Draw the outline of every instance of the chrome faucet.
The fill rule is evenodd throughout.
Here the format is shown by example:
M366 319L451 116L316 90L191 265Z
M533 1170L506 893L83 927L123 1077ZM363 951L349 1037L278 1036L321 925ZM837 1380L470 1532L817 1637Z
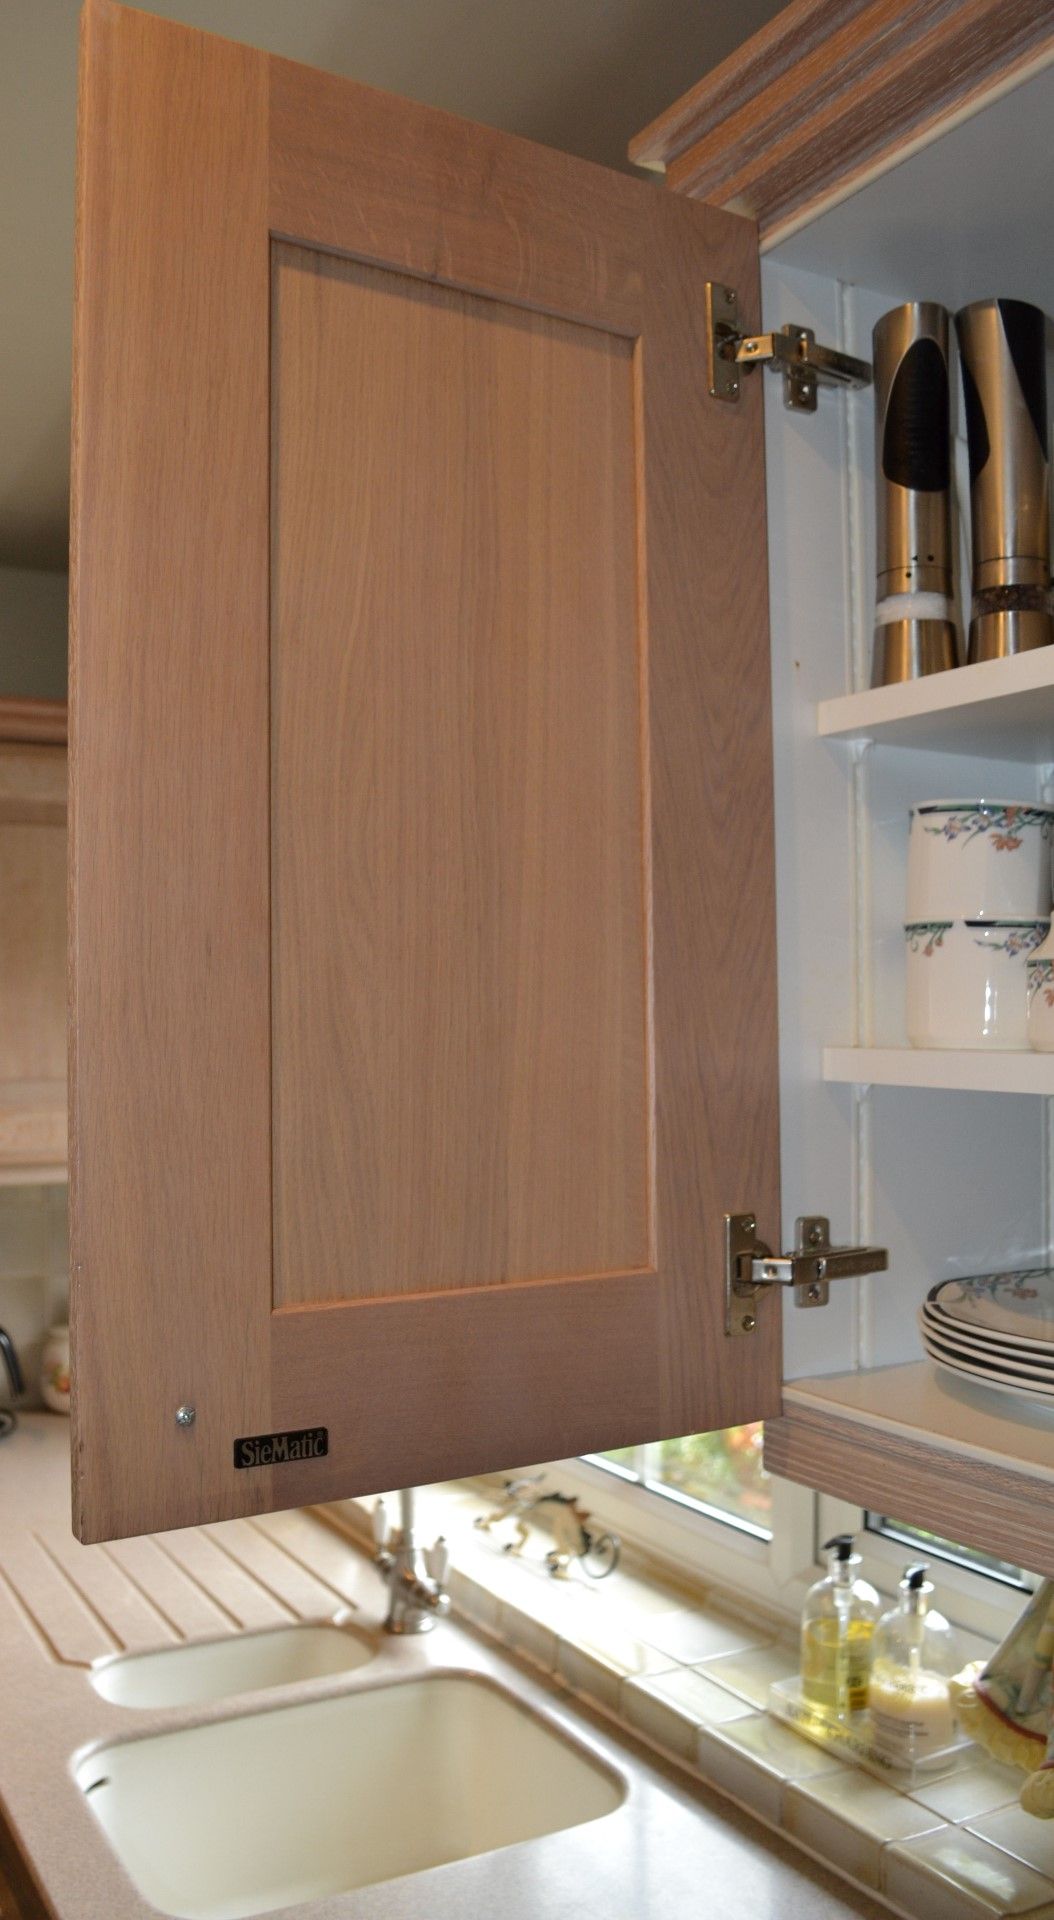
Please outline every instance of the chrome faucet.
M441 1535L430 1548L419 1550L414 1533L414 1489L406 1489L399 1492L400 1526L392 1535L388 1512L382 1498L378 1498L373 1509L372 1521L376 1563L389 1589L389 1607L384 1629L393 1634L419 1633L431 1630L438 1617L449 1611L450 1601L444 1585L449 1567L449 1549Z

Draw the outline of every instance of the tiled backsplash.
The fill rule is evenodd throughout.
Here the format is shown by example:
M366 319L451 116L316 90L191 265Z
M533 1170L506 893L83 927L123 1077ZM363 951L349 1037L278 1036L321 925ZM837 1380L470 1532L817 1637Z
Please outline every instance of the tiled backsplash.
M643 1572L622 1570L598 1585L578 1575L560 1583L548 1578L541 1556L546 1542L531 1541L520 1560L504 1554L501 1541L472 1528L487 1496L457 1484L420 1491L421 1538L442 1530L452 1549L451 1597L458 1610L776 1829L911 1920L1054 1920L1054 1823L1033 1819L1017 1806L1023 1775L993 1762L977 1747L965 1747L943 1771L908 1787L857 1768L770 1717L764 1710L772 1680L790 1676L797 1664L796 1634L712 1589L689 1597ZM332 1512L359 1539L368 1528L367 1502L348 1502Z
M49 1326L66 1318L68 1303L68 1261L67 1188L63 1185L49 1186L0 1187L0 1322L16 1345L26 1378L25 1406L40 1405L39 1374L41 1349ZM0 1406L10 1403L7 1382L0 1367Z

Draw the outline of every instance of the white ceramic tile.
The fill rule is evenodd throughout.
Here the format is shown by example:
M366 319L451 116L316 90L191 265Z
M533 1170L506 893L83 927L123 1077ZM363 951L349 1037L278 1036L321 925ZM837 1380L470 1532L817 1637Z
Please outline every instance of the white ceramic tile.
M1004 1806L1001 1810L968 1819L970 1830L1024 1862L1054 1882L1054 1821L1039 1818L1027 1813L1017 1804ZM1020 1773L1016 1776L1019 1791L1025 1777Z
M556 1631L506 1600L501 1601L499 1619L499 1632L508 1644L552 1674L556 1670L558 1642Z
M780 1824L784 1782L787 1778L802 1778L841 1768L838 1759L761 1712L724 1725L696 1729L696 1764L702 1776L774 1825Z
M707 1731L707 1737L738 1750L758 1767L773 1772L786 1779L800 1779L831 1773L842 1775L845 1764L837 1756L764 1713L757 1713Z
M924 1916L926 1920L992 1920L993 1916L1035 1915L1054 1900L1052 1884L1029 1867L963 1827L947 1826L934 1832L889 1847L884 1855L882 1890L907 1913Z
M678 1608L664 1614L653 1614L642 1625L642 1630L654 1647L688 1665L695 1665L710 1658L770 1643L773 1635L759 1625L710 1609Z
M738 1694L759 1708L767 1707L770 1687L774 1681L786 1679L798 1671L798 1651L797 1646L785 1641L713 1657L699 1664L696 1669L708 1678Z
M783 1826L787 1832L866 1886L879 1887L882 1849L887 1842L915 1836L934 1826L938 1817L857 1769L842 1765L835 1771L823 1773L810 1780L786 1784L783 1797Z
M975 1817L1017 1801L1023 1776L1018 1771L984 1759L978 1764L963 1764L949 1773L930 1781L921 1778L911 1790L911 1798L950 1821L973 1821Z
M557 1648L557 1672L575 1691L586 1694L614 1714L618 1714L623 1676L614 1666L582 1648L560 1639Z
M630 1723L662 1746L686 1759L694 1758L696 1750L696 1731L699 1726L715 1725L745 1717L751 1712L747 1703L690 1670L678 1669L666 1674L624 1681L621 1695L621 1712Z
M452 1603L455 1608L489 1631L497 1633L499 1625L500 1604L497 1596L457 1569L452 1569L447 1582Z

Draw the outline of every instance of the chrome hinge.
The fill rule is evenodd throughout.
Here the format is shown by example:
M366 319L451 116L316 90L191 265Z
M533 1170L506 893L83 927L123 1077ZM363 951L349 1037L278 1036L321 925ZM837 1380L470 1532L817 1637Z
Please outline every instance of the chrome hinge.
M820 1216L799 1217L797 1224L797 1249L790 1255L775 1255L758 1239L756 1219L752 1214L725 1215L726 1253L726 1333L730 1338L754 1332L757 1324L757 1300L762 1288L792 1286L797 1307L817 1307L828 1303L830 1281L888 1269L888 1251L881 1247L831 1247L828 1218Z
M742 372L762 364L784 374L784 403L793 410L816 411L819 384L858 388L872 384L871 364L817 343L812 329L787 324L777 333L749 334L742 332L736 290L720 283L706 282L706 312L709 392L713 398L738 402Z

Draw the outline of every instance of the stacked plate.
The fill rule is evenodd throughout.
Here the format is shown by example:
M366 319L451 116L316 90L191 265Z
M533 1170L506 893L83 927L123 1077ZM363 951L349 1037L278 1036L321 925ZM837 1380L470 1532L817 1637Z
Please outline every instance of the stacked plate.
M942 1281L932 1288L919 1314L924 1349L940 1366L1012 1392L1054 1401L1054 1269L1029 1269Z

